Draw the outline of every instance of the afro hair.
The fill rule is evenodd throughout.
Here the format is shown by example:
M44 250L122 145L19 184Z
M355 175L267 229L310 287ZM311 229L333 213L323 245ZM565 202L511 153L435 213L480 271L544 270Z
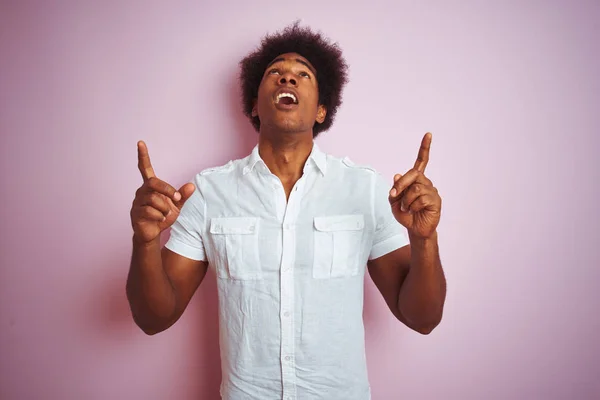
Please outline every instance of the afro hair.
M313 129L313 137L330 128L333 122L338 108L342 103L342 94L343 88L348 81L348 66L342 56L342 52L337 43L332 43L320 33L315 33L308 28L299 26L298 21L281 31L263 38L260 46L240 61L240 75L241 93L244 113L250 120L257 132L260 128L260 119L251 115L263 75L269 63L277 57L286 53L297 53L309 60L316 70L319 93L319 104L325 106L327 110L326 119L321 123L315 122Z

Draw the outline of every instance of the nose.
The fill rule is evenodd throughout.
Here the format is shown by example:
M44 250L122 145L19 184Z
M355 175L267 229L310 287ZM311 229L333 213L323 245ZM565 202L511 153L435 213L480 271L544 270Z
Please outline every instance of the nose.
M293 75L289 72L287 72L283 74L279 80L279 83L282 85L288 83L294 86L297 86L297 82Z

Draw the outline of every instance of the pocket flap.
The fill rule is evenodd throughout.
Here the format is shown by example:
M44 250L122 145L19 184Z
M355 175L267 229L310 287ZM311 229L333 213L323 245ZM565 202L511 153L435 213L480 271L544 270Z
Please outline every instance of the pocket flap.
M254 234L257 230L258 218L246 217L232 217L228 218L211 218L210 233L215 234Z
M353 231L362 230L364 227L364 215L338 215L340 216L316 217L314 219L314 225L317 230L326 232L333 231Z

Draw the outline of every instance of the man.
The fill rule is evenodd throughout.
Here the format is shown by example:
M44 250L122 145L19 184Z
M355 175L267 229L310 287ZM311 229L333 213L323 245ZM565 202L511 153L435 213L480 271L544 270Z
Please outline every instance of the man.
M432 135L425 134L415 166L404 175L397 174L390 186L374 171L322 153L314 143L314 137L330 126L341 99L341 91L347 80L347 67L338 47L317 34L296 24L264 39L261 47L241 61L241 79L244 110L259 133L258 144L249 157L198 173L193 182L176 189L156 177L144 142L138 142L139 166L144 182L137 192L131 211L133 230L133 252L126 290L135 322L148 334L159 333L177 322L210 266L215 270L218 286L222 372L221 394L224 399L292 399L363 400L371 398L367 376L362 315L365 266L395 317L417 332L428 334L440 323L445 299L445 280L439 257L436 232L441 210L441 198L425 174ZM159 244L159 234L171 226L171 237L162 250Z

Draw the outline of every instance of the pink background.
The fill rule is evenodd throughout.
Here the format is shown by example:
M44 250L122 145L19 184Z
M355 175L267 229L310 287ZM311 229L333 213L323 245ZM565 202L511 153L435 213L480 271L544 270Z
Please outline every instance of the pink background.
M388 177L411 168L422 135L428 130L434 134L429 174L445 199L439 241L449 285L445 321L429 336L414 334L394 319L368 277L365 314L369 367L374 399L591 399L600 397L599 291L600 271L598 212L600 93L600 1L469 1L335 3L316 0L296 2L253 1L233 2L94 2L3 2L0 8L0 124L1 144L0 399L217 399L219 382L215 276L208 275L181 321L165 333L149 338L133 325L124 294L130 251L130 204L141 181L136 165L136 140L146 139L158 176L179 187L200 170L248 154L257 137L241 114L236 83L237 63L268 32L276 31L298 18L340 42L351 68L351 79L336 124L317 141L325 151L376 167Z

